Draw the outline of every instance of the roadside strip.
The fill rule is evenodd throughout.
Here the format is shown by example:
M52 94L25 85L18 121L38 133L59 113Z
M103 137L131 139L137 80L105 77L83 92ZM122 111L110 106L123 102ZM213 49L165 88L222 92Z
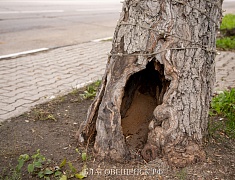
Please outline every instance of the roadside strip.
M0 14L23 14L38 13L57 13L64 12L64 10L42 10L38 11L1 11Z
M40 52L49 50L54 49L60 48L63 47L72 46L77 44L69 44L71 45L57 46L59 47L47 48L43 48L37 49L26 51L16 53L12 54L4 55L0 56L0 60L4 59L17 57L19 56L31 54ZM109 41L112 41L112 38L114 37L106 37L104 38L92 40L90 41L93 42Z
M50 49L48 48L39 48L41 49L37 49L21 52L12 54L0 56L0 61L2 59L16 57L17 56L29 54L40 52L45 51Z

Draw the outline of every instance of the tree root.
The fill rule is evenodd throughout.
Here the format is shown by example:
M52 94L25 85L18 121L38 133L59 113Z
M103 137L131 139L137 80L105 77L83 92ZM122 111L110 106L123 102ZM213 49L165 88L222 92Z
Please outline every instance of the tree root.
M167 145L163 150L166 157L167 157L168 163L171 166L182 168L182 167L186 167L187 165L203 161L205 161L206 157L206 155L204 151L200 148L198 144L191 142L185 147L181 147L171 144L172 145Z
M144 160L148 162L153 160L156 159L156 158L160 153L159 147L158 149L156 146L150 144L146 144L144 148L142 149L141 154Z

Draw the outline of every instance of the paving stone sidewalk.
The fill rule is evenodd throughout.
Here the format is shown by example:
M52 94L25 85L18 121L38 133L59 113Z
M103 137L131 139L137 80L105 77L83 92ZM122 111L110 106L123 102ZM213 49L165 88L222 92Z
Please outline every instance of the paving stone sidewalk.
M27 111L33 106L50 100L53 96L65 94L72 90L74 88L78 88L98 79L101 79L105 69L108 53L111 49L111 42L88 42L90 43L85 43L61 48L26 56L13 59L0 60L0 122L12 117L19 115Z
M223 90L229 88L235 88L235 52L220 52L220 54L216 56L216 68L215 66L216 73L216 77L215 90Z
M73 89L81 87L91 82L101 78L104 72L107 59L107 54L111 49L111 42L91 42L60 48L32 55L10 59L0 60L0 123L7 119L24 113L37 104L45 102L57 95L61 95L67 93ZM230 86L235 88L235 53L229 52L221 52L221 54L216 57L216 69L217 75L216 90L222 90Z

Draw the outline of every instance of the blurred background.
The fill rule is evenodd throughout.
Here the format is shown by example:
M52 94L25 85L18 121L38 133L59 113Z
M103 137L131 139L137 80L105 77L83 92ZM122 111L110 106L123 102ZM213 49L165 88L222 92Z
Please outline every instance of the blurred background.
M119 17L122 5L119 0L43 0L0 0L0 56L8 54L42 48L50 48L63 46L85 42L95 39L113 36L114 30Z
M4 0L0 0L0 56L25 51L43 48L51 48L64 46L86 42L96 39L108 37L112 37L114 32L115 27L121 11L122 5L119 0ZM225 0L223 8L227 10L227 13L234 13L235 5L235 0Z

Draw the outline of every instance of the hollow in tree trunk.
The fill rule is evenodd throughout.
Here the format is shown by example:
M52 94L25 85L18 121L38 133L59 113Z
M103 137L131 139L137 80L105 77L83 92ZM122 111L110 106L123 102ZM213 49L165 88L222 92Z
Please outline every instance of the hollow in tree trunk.
M124 161L132 158L133 152L140 153L146 161L151 161L158 156L166 158L171 166L183 167L189 164L204 160L205 154L202 148L202 142L207 130L209 104L215 79L214 61L216 53L215 48L215 39L221 17L222 0L202 0L164 0L160 1L150 0L128 0L123 3L123 7L119 22L116 27L111 52L109 56L101 87L94 101L89 108L87 118L81 125L77 133L79 142L87 142L90 137L95 140L94 148L99 157L120 161Z

